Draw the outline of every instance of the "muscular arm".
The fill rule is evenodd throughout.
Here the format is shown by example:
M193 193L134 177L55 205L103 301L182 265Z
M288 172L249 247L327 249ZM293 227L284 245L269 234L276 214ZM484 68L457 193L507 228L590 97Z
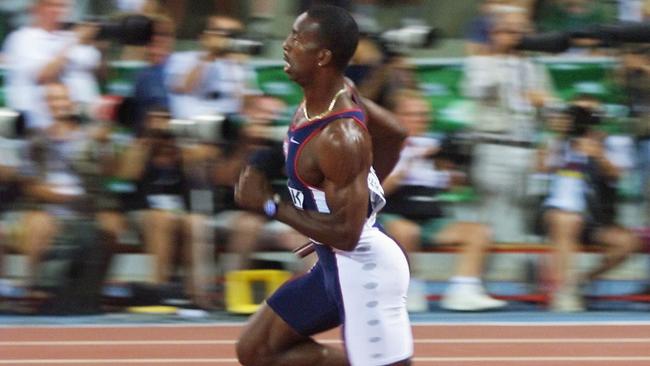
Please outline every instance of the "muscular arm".
M341 250L353 250L357 244L366 219L369 195L367 182L371 161L371 149L370 136L351 120L333 122L316 138L311 142L309 147L313 152L313 167L323 176L319 185L325 194L330 213L322 213L297 209L289 203L281 201L275 218L291 226L303 234L319 242ZM243 207L260 211L263 200L270 196L270 187L259 170L249 167L243 173L236 191L237 202ZM262 183L268 187L262 188Z
M372 138L373 166L380 181L382 181L388 176L395 166L399 158L403 143L407 136L407 132L403 126L399 123L393 114L370 100L363 98L362 102L368 117L368 129Z
M284 205L280 208L277 218L293 227L302 233L315 240L341 250L353 250L359 239L366 218L369 196L367 178L370 165L370 142L368 136L351 121L333 123L321 133L316 142L316 148L318 152L318 165L324 177L322 187L325 192L327 202L331 214L321 214L314 212L298 210L292 206Z

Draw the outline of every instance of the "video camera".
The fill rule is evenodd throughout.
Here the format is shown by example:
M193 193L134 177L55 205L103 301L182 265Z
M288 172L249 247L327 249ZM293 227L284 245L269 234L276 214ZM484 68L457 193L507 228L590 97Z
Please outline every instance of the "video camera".
M26 132L26 123L25 118L23 114L13 110L5 108L0 108L0 137L8 139L12 139L21 138L25 136Z
M642 23L622 23L603 25L598 25L575 31L565 32L553 32L529 35L524 36L518 45L517 49L524 51L529 51L553 53L559 53L567 50L574 45L574 41L584 39L597 40L599 47L617 47L626 43L650 43L650 22Z
M257 56L262 54L265 45L261 42L249 39L241 38L229 38L225 49L227 52L244 54L252 56Z
M570 105L565 111L566 115L568 115L570 122L570 127L568 131L568 136L572 138L584 137L589 131L600 124L601 119L599 114L591 109L576 105Z
M143 15L134 14L125 16L112 20L106 20L88 19L83 23L96 23L99 27L99 31L96 39L105 40L112 40L125 45L130 45L141 46L149 43L154 33L154 21L150 18ZM63 29L71 29L79 23L70 22L63 24Z
M172 134L177 138L188 140L193 142L206 143L222 144L238 140L239 133L239 124L235 117L219 114L213 114L211 115L202 115L189 119L172 119L169 123L169 127Z
M386 30L377 37L380 43L388 52L401 54L413 49L418 49L427 48L433 46L440 37L440 33L439 29L425 25L410 25L399 28Z

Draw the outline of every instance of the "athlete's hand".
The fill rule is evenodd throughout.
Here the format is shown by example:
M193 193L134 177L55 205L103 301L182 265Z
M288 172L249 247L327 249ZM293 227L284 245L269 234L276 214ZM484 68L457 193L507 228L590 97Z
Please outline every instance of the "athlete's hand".
M240 174L238 183L235 187L235 202L242 208L259 212L263 211L264 202L273 196L271 186L263 172L251 166L246 166Z

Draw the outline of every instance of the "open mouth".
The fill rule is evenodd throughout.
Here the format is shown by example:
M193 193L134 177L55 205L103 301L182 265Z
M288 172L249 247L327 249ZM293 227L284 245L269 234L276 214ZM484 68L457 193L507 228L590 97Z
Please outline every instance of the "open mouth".
M285 52L285 54L283 54L284 65L284 69L285 71L291 67L291 64L288 57Z

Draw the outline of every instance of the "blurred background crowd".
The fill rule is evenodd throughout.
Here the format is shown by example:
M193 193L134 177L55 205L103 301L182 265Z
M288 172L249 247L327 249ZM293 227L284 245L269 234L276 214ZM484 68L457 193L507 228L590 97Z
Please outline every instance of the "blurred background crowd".
M174 288L195 305L208 310L219 306L215 285L227 271L256 267L254 252L294 249L308 240L288 226L238 209L233 200L233 185L252 151L263 148L280 150L291 118L303 96L283 73L282 44L295 16L315 2L346 6L358 21L363 36L347 74L363 95L394 112L409 133L399 164L383 184L389 202L380 220L388 232L413 254L437 246L459 246L458 260L440 305L451 310L487 310L506 305L487 294L482 282L486 255L492 243L546 243L554 247L551 274L554 311L583 311L582 292L586 285L647 245L650 207L650 0L411 0L407 1L175 0L8 0L0 2L0 77L0 298L9 297L18 284L24 297L43 304L37 311L99 312L103 285L114 279L112 267L116 253L145 252L151 259L141 279L149 289ZM601 263L586 271L576 271L575 255L584 244L605 247ZM426 309L423 268L413 267L411 310ZM280 194L284 194L282 171L270 169ZM65 270L46 271L59 258L69 262ZM18 269L7 257L16 253L25 258ZM305 271L314 257L292 270Z

